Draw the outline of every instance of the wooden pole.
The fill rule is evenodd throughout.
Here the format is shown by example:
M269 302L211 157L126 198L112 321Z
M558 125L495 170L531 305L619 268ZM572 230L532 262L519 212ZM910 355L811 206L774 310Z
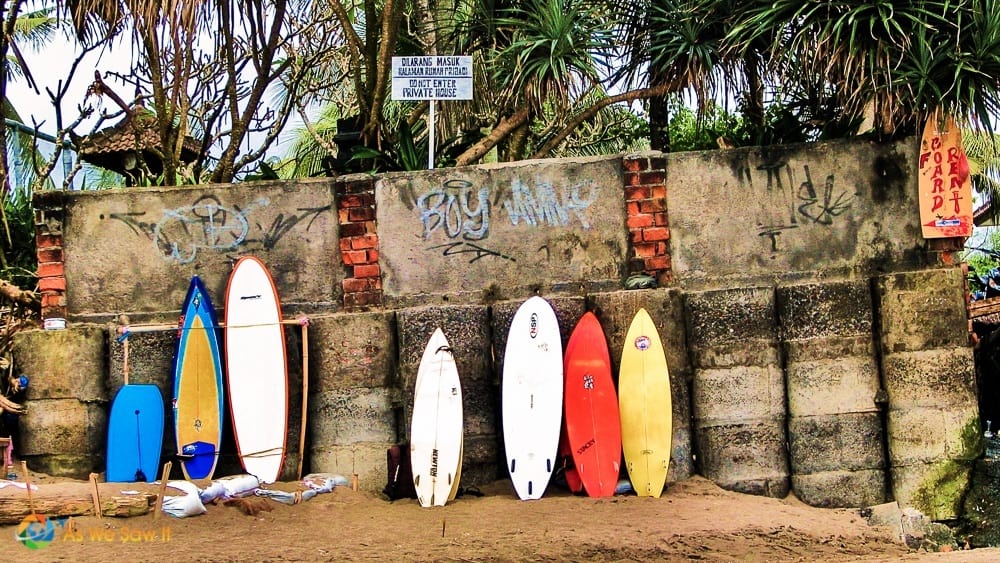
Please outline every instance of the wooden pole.
M24 480L26 485L26 489L29 503L29 507L33 516L35 511L31 487L31 480L26 461L22 460L21 462L22 472L24 476Z
M123 361L122 365L123 377L123 384L128 386L129 382L129 368L128 364L129 354L129 339L127 333L122 343L123 353Z
M98 473L89 473L89 480L91 484L91 493L95 514L98 519L103 519L103 513L98 484L97 481Z
M153 518L155 519L159 519L163 504L163 500L167 483L172 466L172 461L167 461L163 466L155 508Z
M178 324L154 323L155 324L133 325L123 325L116 328L119 335L126 333L139 333L163 331L178 330L179 328ZM302 319L283 319L277 324L284 325L301 325ZM218 322L214 328L226 328L225 322ZM266 326L263 324L259 325L240 325L241 327L262 326Z
M307 419L309 383L309 359L308 330L309 322L308 318L303 317L300 321L301 326L302 344L302 393L301 424L299 442L299 455L297 471L297 480L301 480L302 477Z

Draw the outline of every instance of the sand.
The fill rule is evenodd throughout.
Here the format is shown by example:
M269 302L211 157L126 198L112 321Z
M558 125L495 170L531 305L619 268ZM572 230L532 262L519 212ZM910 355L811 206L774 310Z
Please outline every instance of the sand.
M1000 549L983 549L937 553L908 549L889 529L870 526L857 510L811 508L792 496L782 500L726 492L700 476L669 486L661 499L620 496L603 499L584 498L553 487L539 501L519 501L507 480L481 488L482 497L464 495L445 507L421 508L415 499L390 502L380 495L341 487L294 506L267 499L254 499L260 512L249 516L241 507L210 503L205 514L184 518L147 515L125 518L74 517L57 527L54 542L33 550L16 540L18 525L0 528L0 550L5 560L32 561L412 561L896 561L980 561L1000 559ZM53 479L34 475L40 489L34 495L78 495L89 490L86 482ZM116 495L127 489L156 492L154 485L101 483L101 496ZM305 490L299 483L280 483L271 487L285 491ZM0 490L2 496L24 496L25 491L8 487Z

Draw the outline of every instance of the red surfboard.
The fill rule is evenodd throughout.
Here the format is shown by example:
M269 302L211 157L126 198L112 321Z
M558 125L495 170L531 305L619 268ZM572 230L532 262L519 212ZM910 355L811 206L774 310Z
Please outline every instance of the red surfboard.
M591 312L586 312L579 321L570 336L564 360L564 410L567 442L572 456L573 466L589 497L606 497L614 494L618 482L622 452L621 431L618 400L612 377L610 357L606 340L598 318Z

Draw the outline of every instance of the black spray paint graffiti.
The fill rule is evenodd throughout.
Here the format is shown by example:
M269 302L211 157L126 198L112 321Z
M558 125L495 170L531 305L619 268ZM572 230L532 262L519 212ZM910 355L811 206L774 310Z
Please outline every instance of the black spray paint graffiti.
M203 196L189 206L164 211L157 223L143 222L144 212L116 213L109 214L109 218L123 222L135 233L147 236L166 259L182 263L192 263L200 251L207 250L225 252L241 247L250 251L261 249L272 249L281 238L302 221L309 219L307 230L319 215L330 210L331 206L296 209L299 213L289 216L280 213L266 229L259 223L254 225L262 234L258 237L250 237L252 229L249 217L255 210L269 206L270 202L265 198L258 199L245 209L223 206L215 196Z
M780 203L777 214L765 212L769 215L769 219L758 222L758 236L770 239L771 251L778 251L778 237L784 231L798 228L803 224L832 225L835 218L840 216L851 208L854 196L847 190L835 191L835 174L829 174L826 178L821 192L817 191L808 165L803 166L806 179L798 187L794 196L783 186L782 173L787 176L789 186L794 185L794 176L790 166L783 162L776 164L757 166L758 170L765 171L767 175L766 195L758 197L762 208L767 209L776 202ZM780 218L787 212L787 223ZM749 170L745 173L750 176Z
M433 249L444 249L442 255L475 254L470 263L487 256L496 257L513 261L512 257L468 241L480 241L488 237L493 206L496 202L490 201L490 187L477 187L467 180L448 180L440 188L432 190L416 199L416 206L420 213L424 240L430 240L434 233L442 230L447 238L463 240L429 247ZM543 226L567 226L575 217L586 230L590 225L584 212L597 199L598 188L592 184L585 194L582 186L574 186L564 189L561 199L550 183L542 183L530 188L516 178L511 184L510 197L498 203L506 212L512 226L524 225L532 227Z

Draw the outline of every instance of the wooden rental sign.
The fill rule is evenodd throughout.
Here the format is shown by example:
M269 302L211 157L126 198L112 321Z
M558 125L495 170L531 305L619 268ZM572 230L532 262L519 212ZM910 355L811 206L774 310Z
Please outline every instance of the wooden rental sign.
M923 238L970 237L973 229L973 205L968 161L962 144L961 131L951 115L942 121L937 113L927 119L921 141L919 160L919 204Z

